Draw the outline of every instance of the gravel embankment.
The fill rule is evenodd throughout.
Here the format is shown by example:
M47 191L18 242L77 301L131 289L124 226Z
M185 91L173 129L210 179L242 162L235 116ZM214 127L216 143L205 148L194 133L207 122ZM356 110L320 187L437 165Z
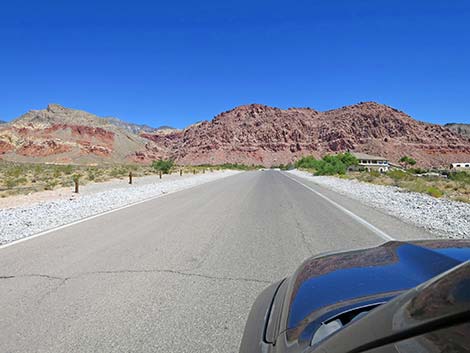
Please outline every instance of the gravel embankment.
M408 223L424 228L437 236L455 238L459 239L464 238L470 238L470 205L462 202L457 202L445 199L439 199L423 194L406 191L397 187L377 185L365 183L354 180L348 180L327 176L313 176L309 173L296 170L289 172L295 175L308 179L320 185L339 193L358 200L367 205L379 209Z
M23 238L91 216L140 201L164 194L186 189L204 183L239 173L238 171L223 171L221 172L208 173L179 179L149 183L148 181L142 185L134 185L124 188L120 186L112 187L104 191L90 193L42 202L27 206L0 209L0 245L5 244Z

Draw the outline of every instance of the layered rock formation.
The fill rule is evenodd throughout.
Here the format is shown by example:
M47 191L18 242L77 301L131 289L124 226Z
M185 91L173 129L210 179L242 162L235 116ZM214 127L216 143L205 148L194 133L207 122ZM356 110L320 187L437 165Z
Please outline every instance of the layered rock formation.
M147 162L167 155L167 151L164 151L155 144L106 119L101 118L83 111L65 108L56 104L51 104L44 110L33 110L13 121L0 127L0 158L7 160L25 162L76 163L80 164L107 163L120 163L140 161Z
M367 102L324 112L320 112L309 108L291 108L286 110L255 104L239 107L221 114L209 122L204 122L183 131L180 141L173 146L172 155L180 162L190 164L236 162L248 164L276 165L289 163L304 155L312 155L319 157L327 153L334 153L350 150L385 156L395 163L406 154L416 159L419 165L428 167L446 165L451 162L470 158L470 140L438 125L419 122L402 112L387 106L371 102Z

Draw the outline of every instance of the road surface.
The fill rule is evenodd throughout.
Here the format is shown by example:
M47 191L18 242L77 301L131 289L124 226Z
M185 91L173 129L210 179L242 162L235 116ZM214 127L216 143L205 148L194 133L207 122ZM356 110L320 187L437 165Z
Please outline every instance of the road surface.
M430 238L425 232L298 177L275 171L259 171L240 174L172 194L92 219L0 250L0 352L237 352L246 319L251 305L258 293L270 283L290 274L304 259L321 252L377 245L385 241L374 228L395 239Z

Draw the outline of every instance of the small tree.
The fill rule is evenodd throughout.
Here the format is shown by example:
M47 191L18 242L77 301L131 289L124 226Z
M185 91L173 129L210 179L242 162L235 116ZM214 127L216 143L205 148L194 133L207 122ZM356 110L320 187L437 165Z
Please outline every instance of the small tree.
M173 160L169 159L168 160L158 159L160 160L154 161L152 162L152 166L156 171L160 172L160 171L164 174L169 174L170 171L174 164Z
M408 156L404 156L398 161L404 165L405 169L409 166L414 166L416 164L416 160Z

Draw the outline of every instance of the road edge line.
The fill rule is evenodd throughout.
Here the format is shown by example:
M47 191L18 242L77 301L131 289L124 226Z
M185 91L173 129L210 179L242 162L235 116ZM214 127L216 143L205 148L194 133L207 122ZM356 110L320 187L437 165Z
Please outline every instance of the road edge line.
M321 193L315 190L307 185L285 173L281 173L281 174L295 182L301 185L330 203L345 213L358 222L365 226L374 233L383 239L387 241L392 241L397 240L386 233L351 211L337 203Z
M185 188L157 195L122 206L106 211L102 212L83 218L77 220L57 227L53 228L22 238L13 241L2 245L0 245L0 250L41 236L81 223L87 221L118 211L144 203L152 200L170 195L182 191L187 190L206 184L229 177L237 175L242 173L237 173L235 174L226 176L226 177L216 179L203 183L195 185Z

